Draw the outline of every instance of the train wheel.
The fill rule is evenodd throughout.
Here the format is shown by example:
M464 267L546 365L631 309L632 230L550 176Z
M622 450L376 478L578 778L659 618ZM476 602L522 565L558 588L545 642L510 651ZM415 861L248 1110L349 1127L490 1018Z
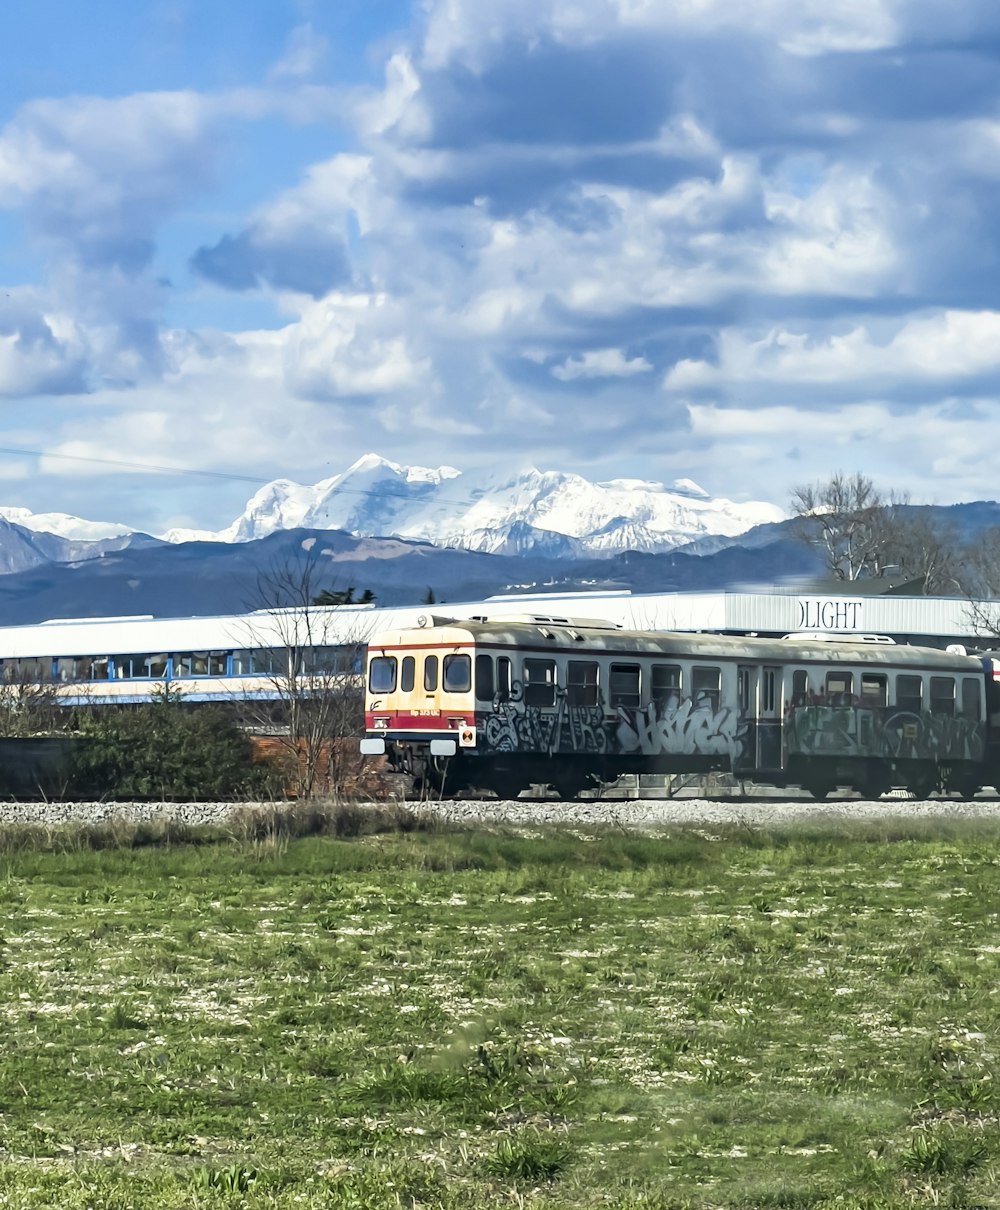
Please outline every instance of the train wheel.
M559 798L566 800L575 799L584 789L592 788L593 784L590 774L582 773L567 773L554 778L549 784Z
M914 797L919 800L927 799L938 788L939 779L936 771L930 770L928 771L921 771L913 775L907 783L907 788Z
M516 799L529 785L523 774L518 774L506 771L492 771L476 781L477 787L484 791L494 793L498 799Z
M821 779L817 778L803 784L803 789L813 797L818 800L825 799L832 791L835 787L834 783L827 779Z
M972 774L959 774L949 779L947 786L948 791L956 794L963 799L972 799L982 788L979 778Z
M892 788L891 776L886 768L877 767L869 771L864 781L858 788L864 797L871 799L877 799Z

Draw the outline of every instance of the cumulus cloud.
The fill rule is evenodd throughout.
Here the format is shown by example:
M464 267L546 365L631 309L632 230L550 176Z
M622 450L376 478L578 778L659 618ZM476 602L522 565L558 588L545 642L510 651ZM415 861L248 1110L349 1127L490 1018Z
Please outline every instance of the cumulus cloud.
M139 429L111 422L127 405L166 443L184 447L155 417L207 428L198 455L221 467L235 457L226 428L286 475L294 451L327 462L323 448L469 466L544 444L551 464L596 467L602 476L691 477L724 494L764 495L819 473L831 447L844 467L947 482L979 481L956 429L996 442L1000 321L994 309L1000 239L993 195L1000 165L996 64L977 48L997 43L1000 14L983 0L855 0L680 0L671 4L631 0L431 0L412 9L413 23L378 44L374 85L342 87L328 77L320 18L291 30L261 84L237 89L36 100L12 115L0 132L0 205L16 213L50 260L33 309L0 327L0 393L86 391L122 452L142 444ZM276 155L273 182L225 191L231 148L267 159L265 138L286 127L314 148L310 164ZM160 261L165 231L174 244L179 281L166 284Z
M929 377L954 380L1000 371L1000 312L949 312L911 318L881 341L863 325L841 333L815 338L806 333L774 328L758 340L738 330L723 332L718 341L718 361L682 360L667 372L665 387L680 391L716 385L722 382L825 383L869 382L887 377L895 380Z
M626 378L651 371L653 367L644 356L628 358L621 348L610 348L588 351L577 357L571 357L561 364L552 368L552 375L561 381L566 382L582 378L622 377Z

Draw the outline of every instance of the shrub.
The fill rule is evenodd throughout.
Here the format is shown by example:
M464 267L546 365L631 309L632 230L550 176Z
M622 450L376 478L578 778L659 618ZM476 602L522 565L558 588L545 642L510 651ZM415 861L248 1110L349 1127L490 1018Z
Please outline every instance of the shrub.
M82 718L80 728L81 742L68 779L75 792L89 796L122 800L228 800L245 797L261 798L274 788L273 770L269 762L254 761L249 737L238 728L221 707L205 705L191 710L177 697L164 693L148 704L131 707L109 707Z

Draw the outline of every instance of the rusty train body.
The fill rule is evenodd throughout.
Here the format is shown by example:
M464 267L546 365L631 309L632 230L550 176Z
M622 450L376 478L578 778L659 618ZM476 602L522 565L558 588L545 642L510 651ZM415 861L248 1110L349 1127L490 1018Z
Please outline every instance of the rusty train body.
M374 634L367 646L364 754L385 755L394 768L444 792L491 791L505 798L544 783L565 799L626 774L728 772L747 782L802 789L818 798L846 786L873 798L892 789L906 789L919 799L941 790L967 796L1000 780L1000 660L995 653L973 654L871 641L829 641L823 637L794 635L781 639L622 630L611 622L536 615L522 618L424 619L424 625Z

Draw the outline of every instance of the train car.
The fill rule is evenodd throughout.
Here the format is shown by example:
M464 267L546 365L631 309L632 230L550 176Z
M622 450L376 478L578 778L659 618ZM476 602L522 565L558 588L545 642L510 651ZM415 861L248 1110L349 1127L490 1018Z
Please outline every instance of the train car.
M967 654L869 641L827 641L815 635L765 639L698 633L624 631L611 622L537 615L526 618L482 618L466 621L427 617L423 626L385 630L368 638L364 754L387 756L393 767L446 792L470 788L512 797L531 785L547 784L565 798L624 774L729 772L741 779L781 787L798 786L820 799L837 787L851 787L871 797L901 787L922 798L939 789L969 795L992 781L987 732L987 696L1000 662Z

